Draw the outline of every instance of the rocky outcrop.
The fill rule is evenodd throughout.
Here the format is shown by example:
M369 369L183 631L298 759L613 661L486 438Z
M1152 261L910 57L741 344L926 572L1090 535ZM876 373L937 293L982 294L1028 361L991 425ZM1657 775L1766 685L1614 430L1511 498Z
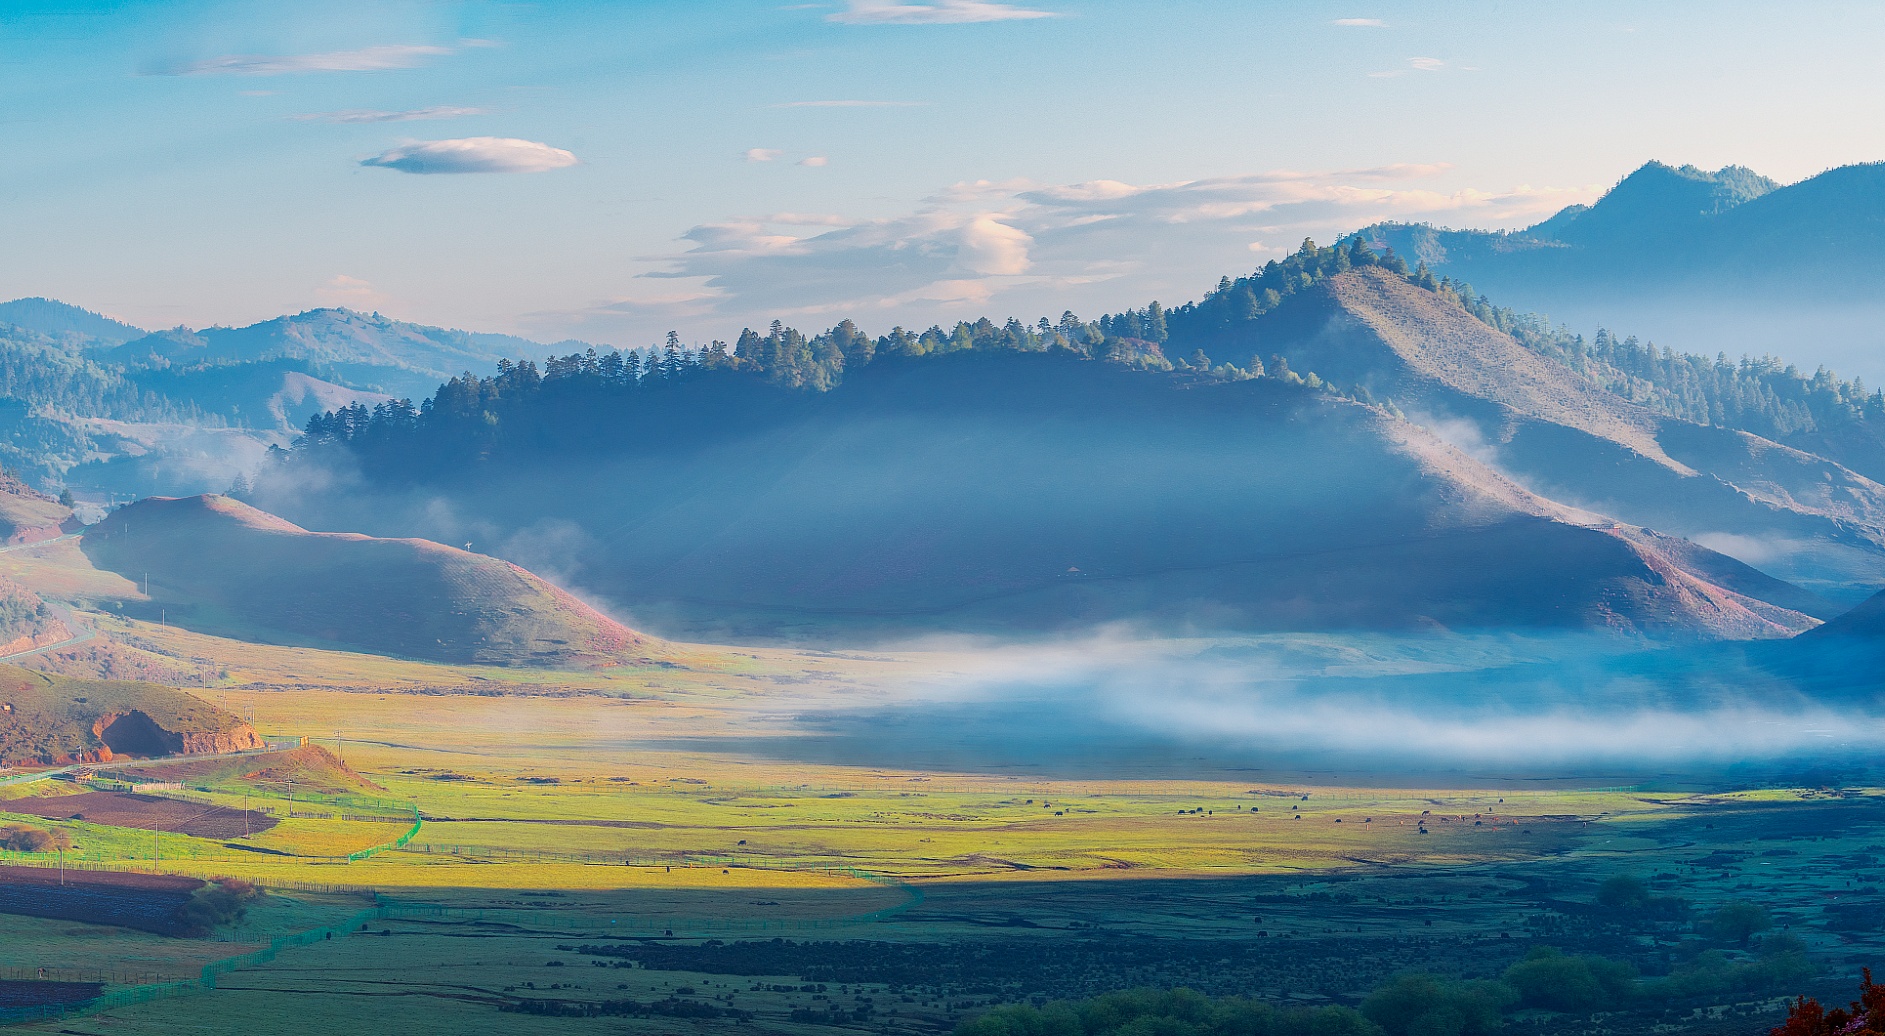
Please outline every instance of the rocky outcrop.
M94 758L73 761L100 762L126 756L156 757L182 755L213 754L260 749L266 744L252 728L244 724L229 730L176 733L165 729L140 710L106 713L94 722L92 732L99 746L91 754Z

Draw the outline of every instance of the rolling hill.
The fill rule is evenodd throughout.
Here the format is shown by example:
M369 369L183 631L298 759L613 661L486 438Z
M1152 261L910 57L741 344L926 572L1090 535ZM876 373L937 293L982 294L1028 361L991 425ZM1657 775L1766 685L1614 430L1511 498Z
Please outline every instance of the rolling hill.
M1216 347L1240 361L1252 354L1285 357L1289 366L1394 403L1408 415L1541 496L1743 553L1776 575L1847 598L1885 581L1885 486L1832 461L1740 431L1669 418L1603 390L1563 363L1537 353L1473 316L1446 295L1428 291L1377 267L1341 273L1291 297Z
M311 454L263 479L261 494L316 527L422 530L442 512L476 517L503 551L543 552L543 529L557 529L575 579L689 636L886 636L941 630L1038 634L1122 621L1162 630L1596 628L1671 636L1782 637L1816 621L1794 608L1812 597L1690 543L1677 552L1638 530L1538 497L1438 437L1379 408L1270 378L1231 382L1183 378L1048 353L970 352L912 359L878 358L826 394L799 392L743 377L685 379L631 400L544 399L545 410L516 415L521 430L473 460L433 466L424 477L369 468L345 495L294 492L325 460ZM414 449L400 444L385 463L411 462Z
M117 756L147 756L231 752L265 747L261 738L241 718L174 688L150 683L74 679L0 664L0 764L22 765L104 761Z
M209 632L282 643L302 643L445 662L550 665L607 664L648 647L648 641L529 572L501 560L418 539L378 539L362 535L314 533L227 497L151 498L117 510L85 533L81 547L94 564L146 585L152 604L166 609L168 621Z

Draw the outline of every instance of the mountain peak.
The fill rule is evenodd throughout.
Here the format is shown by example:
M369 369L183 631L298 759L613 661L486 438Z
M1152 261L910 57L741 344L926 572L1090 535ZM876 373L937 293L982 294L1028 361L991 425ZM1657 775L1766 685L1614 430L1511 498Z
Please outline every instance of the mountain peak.
M1566 210L1531 228L1527 234L1571 244L1607 244L1619 239L1668 236L1779 188L1778 183L1743 166L1729 166L1710 172L1691 165L1673 166L1651 160L1625 177L1588 209Z

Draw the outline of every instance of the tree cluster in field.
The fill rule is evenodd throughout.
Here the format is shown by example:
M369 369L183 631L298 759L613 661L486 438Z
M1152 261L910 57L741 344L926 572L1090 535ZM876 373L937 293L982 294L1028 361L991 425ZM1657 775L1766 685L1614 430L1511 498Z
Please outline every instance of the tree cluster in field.
M1885 985L1873 984L1871 969L1865 968L1862 974L1860 999L1843 1008L1826 1009L1816 999L1802 996L1789 1006L1788 1018L1783 1024L1770 1030L1770 1036L1885 1036Z
M249 906L261 898L264 894L261 888L243 879L226 877L212 879L176 908L176 918L180 928L192 935L205 935L220 925L236 923L244 919Z
M956 1029L956 1036L1207 1036L1380 1036L1382 1030L1360 1012L1344 1007L1297 1008L1275 1007L1261 1001L1235 997L1214 999L1188 989L1164 990L1140 989L1107 994L1082 1001L1054 1001L1041 1006L1015 1005L999 1006L964 1023Z

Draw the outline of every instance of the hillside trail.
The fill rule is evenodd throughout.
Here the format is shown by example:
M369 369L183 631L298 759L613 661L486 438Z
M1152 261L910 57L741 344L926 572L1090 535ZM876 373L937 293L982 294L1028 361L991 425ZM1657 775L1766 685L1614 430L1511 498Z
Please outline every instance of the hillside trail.
M77 539L83 534L79 533L67 533L54 538L26 543L14 544L0 547L0 553L8 553L18 551L45 547L69 540Z
M0 656L0 662L33 656L45 652L63 648L93 640L99 635L94 627L79 621L75 612L71 609L62 605L49 605L59 618L74 635L61 641Z
M295 742L268 742L264 748L215 753L180 754L158 757L128 757L110 762L73 764L30 773L0 777L0 786L23 784L50 779L79 770L104 771L129 767L159 765L172 762L192 762L213 759L258 755L281 751Z

